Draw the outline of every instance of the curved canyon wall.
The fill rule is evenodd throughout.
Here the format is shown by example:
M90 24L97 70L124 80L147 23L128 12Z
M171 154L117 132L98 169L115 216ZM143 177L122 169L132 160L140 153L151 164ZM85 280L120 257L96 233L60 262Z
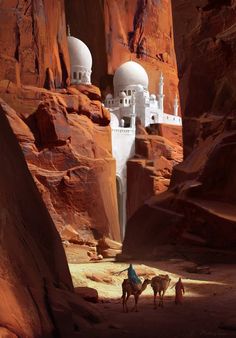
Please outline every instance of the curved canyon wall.
M22 337L77 337L80 329L88 325L91 320L96 322L100 320L100 316L88 304L75 294L64 251L57 231L29 171L20 147L6 117L6 110L10 114L9 118L15 120L15 116L8 105L0 100L0 143L1 163L0 184L1 188L0 195L0 232L1 236L0 247L1 256L0 269L0 293L1 297L0 310L0 336L13 338ZM16 121L19 129L23 130L21 121ZM30 133L27 134L25 129L24 137L30 137ZM89 320L87 314L92 314Z
M19 141L31 172L47 207L63 239L72 240L78 244L96 245L96 240L104 235L116 240L120 240L120 234L116 196L115 173L115 162L111 154L111 133L109 125L110 118L109 113L102 107L100 90L93 86L88 87L78 86L68 87L69 65L64 6L64 1L30 1L3 1L0 5L1 24L0 35L1 48L0 55L0 97L11 106L5 112Z
M185 158L184 162L174 168L171 183L171 187L167 192L152 198L139 208L129 221L123 249L124 253L142 256L148 254L152 256L158 255L158 245L166 243L181 244L193 244L218 248L235 248L236 241L235 186L236 123L235 116L235 58L236 32L235 19L236 1L184 1L173 1L173 11L178 65L179 69L181 101L184 118L184 142Z

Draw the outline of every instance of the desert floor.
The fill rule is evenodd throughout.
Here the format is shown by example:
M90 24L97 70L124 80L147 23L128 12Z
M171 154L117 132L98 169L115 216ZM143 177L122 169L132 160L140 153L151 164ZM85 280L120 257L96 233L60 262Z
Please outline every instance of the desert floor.
M112 274L128 267L129 262L119 262L108 260L95 263L89 263L81 262L75 251L67 253L71 273L75 287L86 286L94 288L99 292L99 302L95 306L104 317L104 321L91 329L81 332L81 337L86 338L101 337L106 338L110 337L165 338L191 338L236 337L236 254L211 250L188 248L182 249L163 247L160 251L160 259L153 261L132 261L137 272L142 279L158 274L168 274L172 281L166 294L164 308L158 307L155 311L153 305L153 295L150 284L140 297L139 304L139 312L123 313L121 299L121 286L123 279L127 277L125 272L118 276ZM174 288L170 289L181 276L186 290L183 305L174 305ZM210 268L210 273L197 273L191 272L195 267L205 265ZM129 308L131 311L133 304L133 296L129 301Z

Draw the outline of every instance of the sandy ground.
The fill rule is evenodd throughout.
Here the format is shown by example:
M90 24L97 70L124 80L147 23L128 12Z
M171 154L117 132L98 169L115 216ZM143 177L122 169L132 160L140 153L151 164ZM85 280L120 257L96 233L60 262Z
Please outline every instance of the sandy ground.
M123 313L120 299L121 295L121 285L126 273L118 277L113 275L114 272L127 268L129 262L104 261L97 263L69 263L74 286L87 286L97 289L100 302L95 306L104 315L104 322L95 326L91 329L81 332L82 337L88 338L99 337L106 338L110 337L165 338L191 338L236 337L236 331L220 328L221 324L231 321L236 329L236 263L231 262L235 259L218 252L198 252L194 251L175 255L169 253L161 255L159 261L133 261L134 266L141 279L148 278L158 274L168 274L172 280L166 295L164 308L153 309L153 294L150 286L141 294L139 302L139 312ZM178 277L182 277L186 292L183 305L174 305L174 289L170 288L177 281ZM205 260L212 273L208 274L199 274L187 272L194 266L198 265ZM133 306L133 297L129 301L130 311ZM222 261L228 261L222 265Z

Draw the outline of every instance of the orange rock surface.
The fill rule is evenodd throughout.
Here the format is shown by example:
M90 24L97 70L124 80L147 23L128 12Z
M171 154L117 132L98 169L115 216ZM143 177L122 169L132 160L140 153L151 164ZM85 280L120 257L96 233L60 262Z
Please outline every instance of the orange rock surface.
M71 87L61 92L52 92L31 87L16 88L11 86L7 94L2 88L2 95L7 102L12 103L16 111L2 103L3 108L20 143L31 172L47 207L63 239L68 240L68 236L63 237L64 229L71 226L78 233L77 242L84 243L95 243L94 240L104 235L120 241L120 235L116 197L115 174L115 162L111 154L111 142L109 122L109 113L102 107L100 93L96 87L79 88ZM27 95L29 107L22 107L21 103ZM88 98L93 96L93 100Z
M74 292L73 286L65 255L59 235L35 185L20 148L5 115L6 106L1 103L0 112L0 141L1 165L0 184L1 188L0 199L0 226L1 232L0 251L1 255L0 274L0 333L1 337L56 337L77 337L80 329L89 326L89 322L86 318L90 312L92 321L97 322L101 320L100 315L78 296Z
M1 23L0 36L0 42L1 46L0 55L0 79L8 80L18 84L36 85L41 87L49 85L50 75L54 86L59 87L64 86L68 80L69 68L69 58L66 39L66 32L64 10L64 0L49 0L43 1L33 0L29 1L3 0L0 4L0 19Z
M236 245L235 180L236 129L235 110L235 51L236 32L235 21L235 1L186 1L178 0L173 2L173 8L178 66L180 78L180 87L182 108L184 116L183 137L185 160L174 168L170 188L167 192L151 198L139 208L129 221L124 246L124 252L129 254L142 255L153 250L158 252L158 245L166 243L174 243L202 245L218 248L235 249ZM134 241L134 232L136 236Z

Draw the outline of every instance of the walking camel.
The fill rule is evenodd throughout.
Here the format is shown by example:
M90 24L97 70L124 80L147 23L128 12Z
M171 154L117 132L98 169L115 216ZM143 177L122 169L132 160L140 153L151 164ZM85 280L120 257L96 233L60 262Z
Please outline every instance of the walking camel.
M128 309L127 302L130 296L133 295L135 300L135 304L133 309L132 310L138 312L138 303L139 297L142 293L147 287L147 285L151 283L151 280L147 279L146 278L140 287L141 288L137 288L137 285L133 285L129 280L130 279L124 279L123 283L122 284L122 292L123 306L123 310L124 312L128 312Z
M157 293L159 293L159 302L158 306L163 307L164 307L164 297L165 293L169 286L171 280L168 275L159 275L154 277L153 277L151 281L151 286L153 290L154 294L154 309L158 308L157 307L156 300Z

